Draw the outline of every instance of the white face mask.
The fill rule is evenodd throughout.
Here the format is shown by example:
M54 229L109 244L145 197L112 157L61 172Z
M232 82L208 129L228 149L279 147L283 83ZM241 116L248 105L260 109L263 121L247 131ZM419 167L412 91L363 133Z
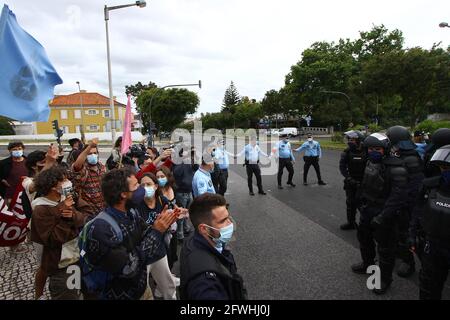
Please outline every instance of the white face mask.
M307 140L310 142L314 141L313 140L313 138L308 138Z

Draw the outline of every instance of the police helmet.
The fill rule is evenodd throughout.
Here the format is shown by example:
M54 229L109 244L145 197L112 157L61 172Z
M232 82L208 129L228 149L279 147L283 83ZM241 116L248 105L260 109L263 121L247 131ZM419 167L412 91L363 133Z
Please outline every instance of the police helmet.
M374 133L365 138L365 139L363 143L364 147L368 148L373 147L381 147L385 149L389 148L389 140L387 136L381 133Z
M436 150L436 151L432 157L430 161L430 162L439 166L445 166L450 167L450 145L446 145Z
M448 128L440 128L434 132L431 138L432 142L435 146L437 148L439 148L443 146L450 145L450 129Z
M348 139L356 139L361 142L363 141L365 136L364 135L363 133L357 130L351 130L346 132L345 131L344 136Z
M391 145L392 146L396 146L400 149L407 150L412 150L416 148L416 146L413 142L411 138L411 134L408 129L402 126L392 126L394 127L390 127L387 131L386 134L390 141Z

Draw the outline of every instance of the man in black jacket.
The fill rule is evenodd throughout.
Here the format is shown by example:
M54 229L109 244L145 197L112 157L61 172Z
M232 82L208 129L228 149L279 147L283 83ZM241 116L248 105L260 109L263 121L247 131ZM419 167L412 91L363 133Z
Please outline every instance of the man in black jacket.
M22 142L18 141L13 141L8 144L8 150L11 156L1 161L0 162L0 195L7 201L8 205L14 194L19 183L21 183L21 178L28 176L28 171L25 164L26 157L25 157L23 152L25 148Z
M195 229L194 236L185 242L181 252L180 266L181 276L181 284L180 289L181 299L194 300L243 300L248 298L242 277L237 273L237 268L232 254L225 245L232 239L234 223L228 212L225 198L217 194L206 193L194 199L190 207L190 217Z
M367 160L366 152L362 146L362 143L364 139L364 135L359 131L352 130L344 133L347 140L348 147L342 152L339 167L341 173L344 178L344 189L346 193L347 217L347 222L339 227L343 230L349 230L356 229L356 222L355 222L359 199L358 192L360 186L364 175L364 171Z

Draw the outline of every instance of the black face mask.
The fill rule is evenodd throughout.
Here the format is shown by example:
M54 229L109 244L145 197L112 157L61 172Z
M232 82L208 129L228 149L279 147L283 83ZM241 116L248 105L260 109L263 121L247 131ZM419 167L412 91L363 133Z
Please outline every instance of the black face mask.
M356 143L352 142L348 142L347 144L348 144L350 150L352 151L356 151L358 149L358 145Z

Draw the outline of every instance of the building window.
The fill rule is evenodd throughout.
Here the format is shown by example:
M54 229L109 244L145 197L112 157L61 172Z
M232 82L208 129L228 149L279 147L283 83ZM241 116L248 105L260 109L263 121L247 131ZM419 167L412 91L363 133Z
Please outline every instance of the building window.
M67 126L62 126L62 130L64 134L70 133L69 132L69 127Z
M81 110L76 110L75 109L74 114L75 119L81 119Z
M60 118L62 119L66 119L68 118L68 114L67 110L60 110Z
M109 118L110 116L110 110L103 110L103 115L105 118Z
M98 114L97 110L93 109L91 109L87 111L88 115L94 116Z
M98 125L90 125L88 126L89 130L90 131L98 131Z

